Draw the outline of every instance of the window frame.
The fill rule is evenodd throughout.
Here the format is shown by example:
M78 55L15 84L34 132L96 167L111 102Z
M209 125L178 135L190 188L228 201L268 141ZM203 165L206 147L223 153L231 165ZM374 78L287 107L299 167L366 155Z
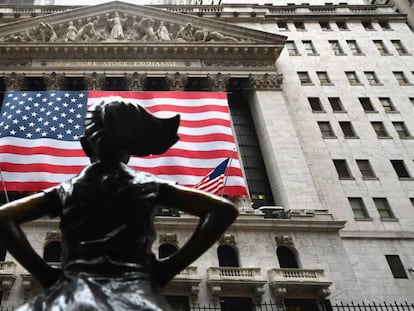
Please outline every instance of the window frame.
M348 201L352 211L354 215L354 219L357 220L372 220L372 218L370 217L362 197L348 197Z
M408 129L403 121L393 121L392 123L400 139L403 139L412 138L412 137Z
M315 47L312 41L313 40L302 40L302 42L305 52L306 55L311 56L320 55L317 52Z
M295 56L302 55L299 52L295 42L292 40L288 40L290 41L286 41L285 45L289 55L291 56Z
M403 71L394 71L392 72L394 76L394 77L397 81L399 85L410 85L410 83L405 74Z
M386 260L393 276L396 279L408 279L408 275L399 255L385 255Z
M378 179L378 178L375 173L369 160L367 159L356 159L355 161L358 167L360 172L363 179Z
M372 121L371 124L377 136L377 138L391 138L388 133L387 129L385 127L384 123L381 121Z
M386 97L379 97L378 99L385 112L390 113L394 112L398 112L395 107L391 99L392 98Z
M358 134L357 136L356 134L352 124L350 121L338 121L339 125L345 138L349 139L350 138L359 138Z
M323 107L322 103L319 97L308 97L308 102L312 110L312 112L325 112L324 108Z
M358 97L359 102L365 113L373 113L377 112L377 111L374 106L370 98L371 97Z
M357 56L364 55L356 40L346 40L348 47L350 50L352 54L352 55Z
M338 175L338 179L343 180L353 180L354 178L346 160L347 159L332 159L334 166Z
M317 121L318 125L323 138L325 139L328 138L337 138L337 136L335 134L329 121Z
M362 85L358 76L356 72L354 71L346 71L345 74L348 80L349 84L354 86L357 85Z
M392 166L397 176L400 180L403 179L411 179L411 175L406 166L404 160L390 160Z
M405 47L402 43L401 40L390 40L392 45L397 52L399 56L405 56L410 55Z
M328 97L328 100L330 104L331 108L334 113L342 112L346 112L345 108L344 107L340 98L338 97ZM338 109L337 109L333 106L338 105L336 106L340 108Z
M320 83L320 85L333 85L329 76L327 72L325 71L317 71L316 74Z
M373 40L373 42L376 48L380 55L386 56L391 55L388 49L383 41L384 40Z
M369 85L373 86L374 85L382 85L382 84L379 80L375 72L376 71L364 71L364 74L367 80Z
M299 80L302 86L303 85L313 85L313 83L308 72L306 71L298 71L297 73ZM306 77L306 79L302 79L305 75Z
M372 198L381 220L395 220L396 218L386 197L374 197Z
M339 56L346 55L341 45L340 44L339 40L328 40L328 44L329 43L332 50L336 56Z

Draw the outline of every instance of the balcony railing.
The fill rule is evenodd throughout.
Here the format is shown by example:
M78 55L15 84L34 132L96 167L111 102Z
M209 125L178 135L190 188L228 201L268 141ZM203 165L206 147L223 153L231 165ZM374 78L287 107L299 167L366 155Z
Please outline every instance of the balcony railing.
M269 279L269 285L277 296L284 296L298 292L305 295L316 295L322 297L329 295L329 287L332 283L327 280L322 269L312 269L290 268L275 268L268 271Z
M167 286L164 291L165 294L190 295L195 299L198 295L199 291L199 283L202 281L198 274L197 267L193 266L189 266L183 270L177 275L173 279Z
M262 277L260 273L260 268L252 268L230 267L210 267L208 270L208 280L244 280L249 281L262 280Z
M0 290L6 291L10 290L14 283L16 279L16 275L15 273L16 269L16 265L14 262L8 261L3 261L1 262L0 263Z

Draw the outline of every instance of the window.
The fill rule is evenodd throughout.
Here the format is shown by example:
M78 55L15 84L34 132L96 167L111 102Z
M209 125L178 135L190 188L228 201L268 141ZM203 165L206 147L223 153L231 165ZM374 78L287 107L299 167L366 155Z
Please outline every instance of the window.
M311 84L312 84L312 82L309 76L308 72L297 72L299 79L302 85Z
M331 27L329 22L319 22L320 26L323 31L331 30Z
M365 30L375 30L371 22L367 21L363 21L365 22L362 22L362 24Z
M287 41L285 44L287 50L289 55L301 55L298 52L297 48L294 42L295 41Z
M321 85L327 85L331 84L331 82L329 77L327 73L328 72L316 72L317 75Z
M381 55L389 55L389 53L382 40L375 40L373 41L377 49Z
M294 22L294 23L296 30L306 30L305 26L303 22Z
M409 83L409 82L404 73L405 72L401 72L399 71L397 72L393 72L395 78L401 86L402 85L408 85Z
M362 97L358 98L364 111L367 112L375 112L375 110L373 106L372 105L370 98L366 97Z
M389 137L389 136L382 122L371 122L371 124L374 130L377 135L378 138L384 138Z
M399 55L408 55L407 51L403 45L402 44L400 40L391 40L391 42L394 47L397 51Z
M353 72L345 72L346 75L348 80L351 85L359 85L360 83L360 82L356 73L357 72L351 71Z
M330 104L333 111L334 112L344 112L344 109L341 102L340 98L336 97L328 97L328 100Z
M386 21L379 21L379 24L383 31L384 30L391 30L391 28L388 22Z
M376 178L376 176L369 162L369 160L356 160L357 165L360 171L363 178Z
M219 263L220 268L221 267L239 267L239 263L237 254L234 248L228 245L223 244L218 247L217 251Z
M392 211L386 198L373 198L374 203L377 209L381 219L395 219L395 216L394 216Z
M335 40L329 40L329 43L335 55L344 55L343 51L339 43L339 41Z
M289 29L287 23L285 22L277 22L277 25L280 30L287 30Z
M410 175L406 168L403 160L390 160L393 167L396 173L399 178L410 178Z
M362 55L361 51L356 41L357 40L348 40L346 41L348 45L348 46L351 51L353 55Z
M164 243L159 246L159 259L166 258L172 255L179 250L177 248L175 245L168 243Z
M414 97L409 98L410 101L413 106L414 106Z
M369 85L376 85L380 84L380 83L375 73L376 72L370 71L366 72L364 72L365 75L369 83Z
M391 112L396 111L396 110L390 98L382 97L384 98L379 98L379 100L384 109L385 112Z
M348 200L350 204L352 210L354 214L355 219L358 220L366 219L370 219L369 215L367 211L363 201L362 198L353 197L349 197Z
M322 122L318 122L318 125L322 134L322 137L325 138L336 138L329 122L321 121Z
M409 132L404 123L405 122L392 122L394 126L394 127L397 132L399 136L399 138L407 138L411 137L410 133Z
M309 103L313 112L322 112L324 111L321 103L319 98L315 97L309 97L308 100Z
M349 179L353 178L347 165L346 160L342 159L334 159L333 162L338 174L338 177L341 179Z
M46 245L44 249L44 253L43 257L46 262L53 263L60 263L61 261L61 253L62 249L60 241L51 241Z
M345 138L357 138L357 137L352 126L351 122L347 121L340 121L339 123L339 127L340 126Z
M397 255L385 255L387 262L390 268L394 278L408 278L407 274L399 256Z
M336 24L339 30L348 30L348 26L347 26L346 22L342 21L337 21Z
M278 246L276 252L279 263L280 268L299 268L295 253L289 248L285 246Z
M312 41L302 41L303 45L304 45L305 51L307 54L308 55L317 55L316 50L313 45Z

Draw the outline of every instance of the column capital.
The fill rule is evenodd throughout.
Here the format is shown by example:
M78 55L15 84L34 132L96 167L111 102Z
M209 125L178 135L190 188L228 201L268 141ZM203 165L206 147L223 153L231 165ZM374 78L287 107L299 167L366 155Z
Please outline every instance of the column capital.
M208 74L207 77L208 82L210 87L212 91L217 92L226 92L230 79L230 74L221 74L220 72L216 74Z
M125 74L125 78L124 76L127 85L127 89L131 91L142 91L144 87L146 80L147 76L146 73L142 74L137 74L139 73L135 72L131 74Z
M23 73L17 73L13 72L9 74L3 74L3 80L7 91L17 91L22 89L24 81L24 77L25 77Z
M48 91L55 90L62 90L64 86L64 74L56 73L57 72L53 72L51 73L44 73L43 75L43 79L45 83L46 88Z
M176 74L171 73L167 73L166 76L166 80L170 90L173 91L183 91L187 83L188 79L188 75L186 74L182 74L178 72L174 73Z
M98 74L95 72L86 74L84 74L84 79L86 86L88 90L102 90L104 87L105 81L106 79L105 74Z
M283 75L281 74L272 74L267 73L263 74L250 74L249 77L250 82L251 86L254 90L278 90L280 89L283 82Z

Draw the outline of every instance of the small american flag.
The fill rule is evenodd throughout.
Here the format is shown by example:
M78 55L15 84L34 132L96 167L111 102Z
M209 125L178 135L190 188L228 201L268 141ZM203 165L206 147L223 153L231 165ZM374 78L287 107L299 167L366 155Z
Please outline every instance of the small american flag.
M207 175L203 178L202 178L200 182L195 185L194 188L215 194L222 194L219 192L223 190L226 171L227 167L229 163L230 158L228 158L222 162L214 169Z
M161 178L176 182L182 185L192 187L216 165L230 156L235 148L235 143L232 132L226 93L202 92L144 92L72 91L36 92L29 91L25 92L5 92L2 109L0 115L0 167L7 191L38 191L58 184L76 175L90 162L82 150L79 139L83 133L84 117L87 107L101 102L122 101L140 105L158 117L170 117L180 113L181 120L178 132L180 140L164 154L145 157L132 157L129 163L133 168L151 173ZM228 176L223 195L248 195L236 152L228 170Z

